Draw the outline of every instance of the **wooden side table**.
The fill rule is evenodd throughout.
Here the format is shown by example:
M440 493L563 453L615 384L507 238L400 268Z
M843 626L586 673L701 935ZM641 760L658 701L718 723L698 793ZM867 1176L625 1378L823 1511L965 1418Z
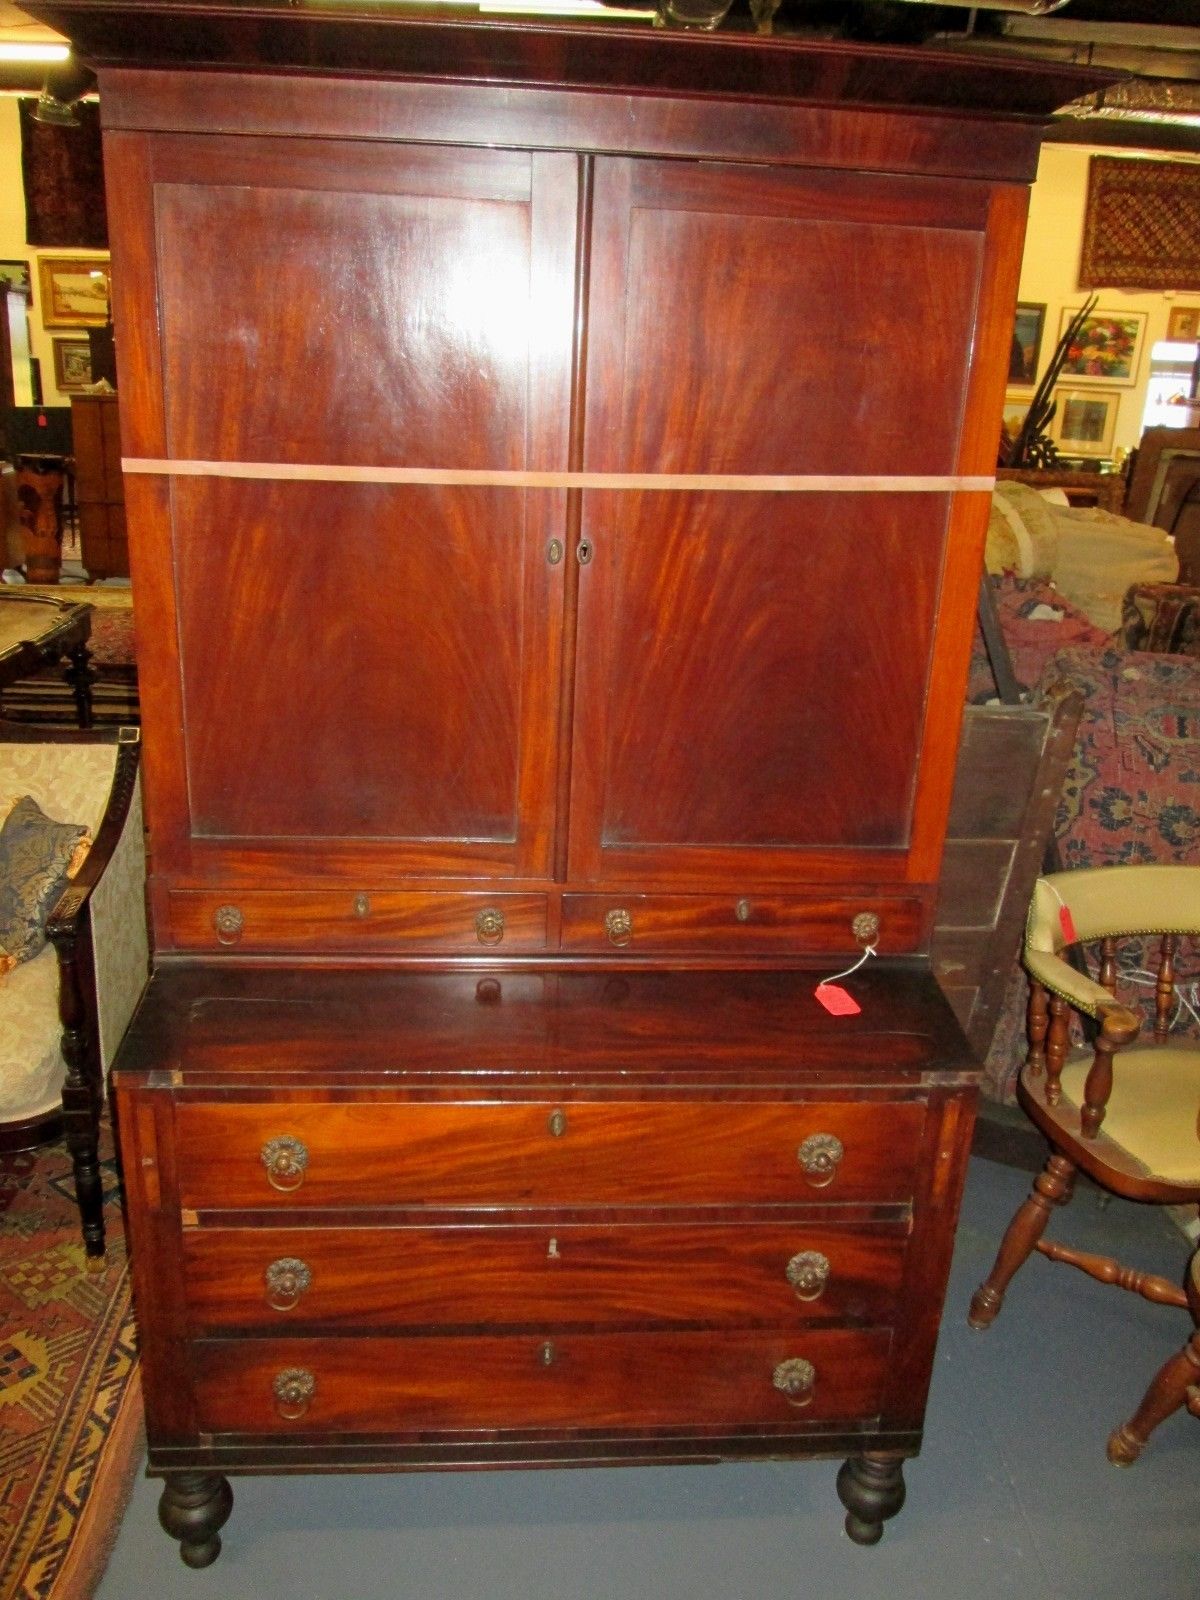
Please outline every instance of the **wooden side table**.
M61 659L67 662L65 677L74 695L79 728L91 728L93 719L92 684L94 678L89 647L93 606L42 595L28 595L7 590L0 592L0 690Z

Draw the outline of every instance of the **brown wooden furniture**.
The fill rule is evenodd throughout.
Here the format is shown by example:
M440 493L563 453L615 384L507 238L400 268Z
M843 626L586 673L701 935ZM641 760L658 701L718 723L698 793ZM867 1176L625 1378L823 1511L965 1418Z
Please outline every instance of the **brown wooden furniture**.
M1176 1206L1200 1202L1200 1048L1193 1039L1167 1040L1175 1008L1174 961L1180 935L1200 933L1200 868L1165 866L1114 866L1053 874L1037 883L1025 945L1025 963L1030 975L1029 1055L1018 1085L1019 1102L1051 1143L1052 1154L1004 1237L993 1269L972 1300L969 1321L977 1330L989 1327L1001 1308L1010 1281L1034 1250L1156 1302L1197 1310L1194 1261L1190 1291L1112 1260L1071 1249L1042 1238L1054 1207L1070 1200L1077 1170L1123 1198ZM1200 1382L1199 1334L1157 1374L1132 1419L1115 1429L1108 1442L1108 1458L1118 1465L1132 1465L1154 1427L1192 1398L1190 1391ZM1134 1046L1141 1020L1117 999L1118 941L1127 934L1162 935L1154 995L1153 1041ZM1069 965L1060 953L1075 943L1100 942L1098 982ZM1097 1029L1094 1045L1070 1048L1071 1010L1094 1019Z
M155 621L140 642L157 969L117 1071L153 1468L167 1477L161 1516L192 1566L215 1559L234 1472L847 1455L839 1481L852 1537L870 1543L903 1501L902 1459L917 1450L970 1132L976 1070L930 971L930 941L1027 204L1042 116L1097 75L912 53L616 29L433 22L378 13L48 6L101 66L134 595ZM879 954L846 983L859 1014L829 1016L813 989L871 949Z
M15 586L0 590L0 691L46 666L66 660L65 676L74 696L79 727L86 730L92 726L92 677L89 644L93 606L60 599L51 596L26 594Z
M114 394L72 395L71 414L74 449L76 502L82 562L91 580L99 581L114 576L129 577L124 494L121 459L118 397Z
M1022 482L1038 489L1061 489L1072 507L1096 507L1115 514L1123 514L1126 496L1126 479L1122 472L1103 473L1083 470L1019 468L1002 468L997 471L997 479Z

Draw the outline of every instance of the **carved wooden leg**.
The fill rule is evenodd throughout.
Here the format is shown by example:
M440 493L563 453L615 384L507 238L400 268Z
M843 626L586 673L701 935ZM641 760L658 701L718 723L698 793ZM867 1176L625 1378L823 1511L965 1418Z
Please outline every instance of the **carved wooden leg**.
M1186 1403L1191 1404L1189 1391L1200 1381L1200 1329L1196 1330L1185 1347L1165 1363L1154 1378L1133 1417L1113 1431L1108 1441L1107 1452L1109 1460L1119 1466L1130 1466L1135 1462L1153 1430L1170 1415Z
M847 1512L845 1526L847 1534L854 1542L865 1545L877 1543L882 1536L884 1521L896 1515L905 1503L906 1489L902 1473L903 1459L873 1452L865 1452L845 1460L837 1476L837 1493Z
M217 1558L221 1549L219 1530L229 1518L233 1504L233 1493L227 1478L220 1474L194 1471L167 1474L158 1509L160 1524L170 1536L180 1541L180 1556L185 1565L198 1569L211 1565Z
M102 1270L105 1253L105 1232L103 1212L103 1187L98 1151L102 1095L98 1064L91 1059L98 1046L88 1027L88 1012L82 990L81 966L85 964L84 941L68 919L63 925L49 927L59 964L59 1016L62 1027L61 1048L67 1071L63 1094L66 1141L73 1160L75 1186L88 1267L94 1271Z
M65 677L72 690L75 701L79 729L90 729L93 725L93 705L92 684L96 675L90 664L92 652L84 643L68 653L68 665L65 672Z
M1006 1290L1012 1278L1033 1251L1046 1227L1053 1206L1064 1204L1071 1198L1075 1175L1074 1165L1060 1154L1051 1154L1043 1171L1035 1180L1031 1194L1016 1213L1004 1237L991 1273L973 1296L968 1317L969 1327L979 1330L989 1327L1000 1310Z

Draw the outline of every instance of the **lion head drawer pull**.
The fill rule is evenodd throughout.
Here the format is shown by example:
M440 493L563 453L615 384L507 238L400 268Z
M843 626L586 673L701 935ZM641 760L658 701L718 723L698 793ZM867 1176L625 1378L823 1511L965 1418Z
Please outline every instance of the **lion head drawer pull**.
M280 1192L289 1192L299 1188L303 1181L309 1158L307 1147L298 1139L288 1134L269 1139L261 1148L261 1157L270 1185Z
M633 926L631 913L625 908L614 908L606 913L604 921L605 929L609 941L615 946L621 947L629 944L632 938Z
M798 1299L805 1301L816 1301L825 1290L830 1274L830 1263L827 1257L819 1251L808 1250L797 1253L789 1261L786 1268L786 1276Z
M238 906L230 904L226 904L218 907L213 916L213 923L218 941L223 944L233 944L239 940L244 928L244 915Z
M790 1358L776 1366L773 1375L773 1386L784 1394L790 1404L797 1407L809 1406L814 1397L816 1371L812 1363L802 1358Z
M298 1258L280 1258L270 1262L265 1271L266 1295L268 1306L278 1311L288 1311L294 1308L303 1293L310 1287L312 1279L311 1271L305 1262Z
M307 1412L316 1390L316 1379L312 1372L303 1368L291 1368L282 1370L276 1374L272 1385L278 1414L286 1420L297 1420Z
M491 945L500 943L504 935L504 914L498 909L492 907L481 910L475 918L475 928L477 937L480 943Z
M844 1154L844 1146L836 1136L828 1133L815 1133L804 1139L797 1152L797 1158L812 1187L824 1187L832 1183Z

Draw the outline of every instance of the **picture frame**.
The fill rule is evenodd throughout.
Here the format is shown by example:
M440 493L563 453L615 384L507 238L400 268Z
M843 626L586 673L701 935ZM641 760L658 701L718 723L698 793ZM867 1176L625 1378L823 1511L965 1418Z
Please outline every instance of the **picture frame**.
M1010 440L1014 440L1022 427L1028 412L1031 396L1006 390L1002 418L1002 429Z
M29 302L32 303L32 278L29 261L15 259L13 260L0 260L0 282L11 289L15 289L24 294Z
M1131 387L1136 384L1147 319L1147 312L1097 310L1088 316L1067 353L1061 376L1071 384L1101 383ZM1060 318L1060 340L1066 332L1071 320L1081 307L1063 307Z
M90 342L86 339L54 338L52 342L55 383L60 392L70 393L82 391L91 385L92 379Z
M38 256L38 274L42 321L46 329L103 326L109 320L109 258L105 256L81 257Z
M1170 342L1192 343L1200 341L1200 305L1195 306L1174 306L1169 311L1166 339Z
M1054 390L1055 410L1049 426L1050 436L1064 456L1107 457L1112 453L1120 396L1086 388L1061 387Z
M1046 303L1018 302L1015 317L1008 380L1009 386L1033 387L1036 383L1047 308Z

